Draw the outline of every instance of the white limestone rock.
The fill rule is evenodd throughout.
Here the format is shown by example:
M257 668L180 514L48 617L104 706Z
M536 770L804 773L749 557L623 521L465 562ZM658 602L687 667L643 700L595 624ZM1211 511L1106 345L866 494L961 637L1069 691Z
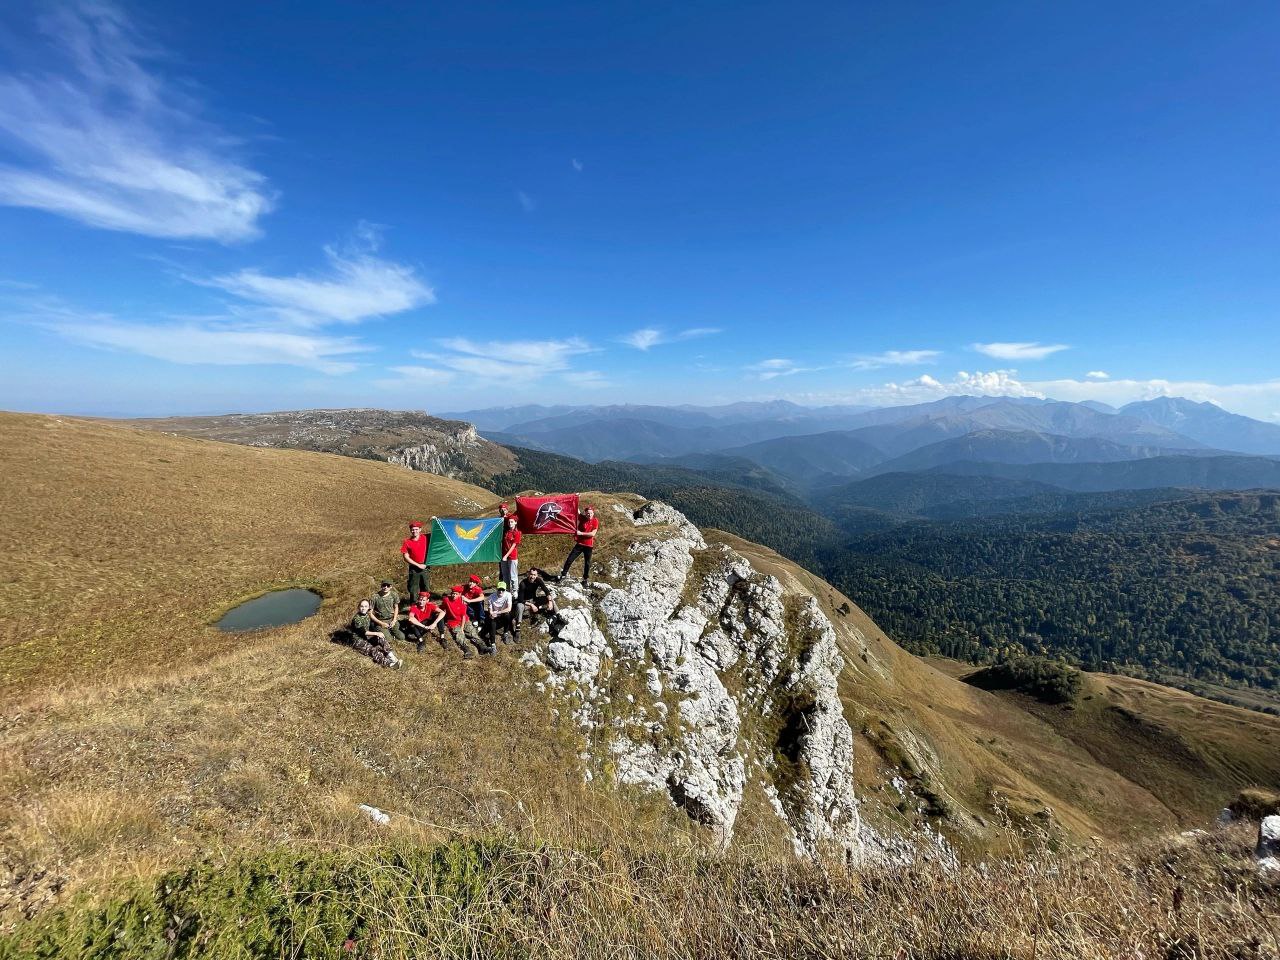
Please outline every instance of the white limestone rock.
M1263 818L1260 823L1258 840L1255 854L1260 861L1270 858L1280 858L1280 815L1270 815Z
M746 559L726 547L709 548L699 530L667 504L648 502L633 514L636 527L667 527L635 541L605 565L612 583L590 591L565 586L558 594L563 621L548 644L525 655L525 663L547 667L546 687L564 697L572 689L575 716L591 720L596 754L610 758L618 781L665 794L676 805L726 843L732 836L751 768L799 853L810 855L826 847L857 857L867 836L860 823L853 782L853 738L838 696L837 681L843 665L832 626L812 597L786 597L778 579L757 573Z

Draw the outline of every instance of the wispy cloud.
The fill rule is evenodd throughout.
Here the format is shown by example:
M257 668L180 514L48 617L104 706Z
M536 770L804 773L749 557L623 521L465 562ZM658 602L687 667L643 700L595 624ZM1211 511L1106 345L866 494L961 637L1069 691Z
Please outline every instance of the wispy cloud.
M879 354L858 356L847 364L852 368L865 370L876 369L888 366L904 366L925 364L934 362L942 353L937 350L890 350Z
M418 279L411 268L373 256L379 241L378 228L362 222L345 248L325 247L329 270L320 275L281 277L250 269L211 279L189 278L193 283L225 291L238 299L218 315L203 317L152 316L121 319L107 313L92 313L69 306L54 298L30 294L8 296L8 318L45 327L72 341L96 347L126 351L182 364L288 364L335 375L355 370L357 357L373 349L354 338L320 333L319 328L397 313L434 301L432 290Z
M502 341L498 343L478 343L466 338L446 338L439 340L440 349L433 351L412 351L413 357L433 364L429 369L465 374L498 384L527 383L538 380L550 374L569 373L572 357L595 351L591 346L577 337L559 340L525 341Z
M314 326L329 323L349 323L398 313L435 302L434 290L418 277L412 267L373 256L379 245L377 229L362 223L357 228L358 243L350 245L347 250L324 247L329 270L321 275L273 276L251 268L197 282L223 290L270 312L280 320L304 326Z
M527 214L534 212L536 208L536 203L533 198L522 190L518 190L516 193L517 200L523 211Z
M378 381L378 385L383 387L392 388L415 386L423 387L428 386L441 386L454 380L456 375L450 371L420 366L396 366L391 368L392 372L396 374L398 379L385 379Z
M1043 344L1036 342L992 342L990 343L972 343L971 349L995 359L1018 362L1040 360L1070 347L1066 344Z
M356 369L351 358L370 349L350 338L242 327L224 320L177 320L154 322L132 322L101 314L50 318L42 325L73 341L95 347L120 350L180 364L247 365L287 365L310 369L327 374L342 374Z
M1110 375L1105 371L1097 370L1086 372L1085 377L1090 380L1101 381L1110 379Z
M642 351L646 351L655 346L668 343L685 341L713 335L722 332L720 328L706 327L696 327L670 333L657 328L642 328L631 332L619 338L620 342Z
M814 371L821 368L813 367L802 367L792 360L785 358L772 358L747 366L747 370L755 375L758 380L770 380Z
M571 165L574 170L581 173L584 169L584 164L580 160L576 158L571 158Z
M39 52L46 72L0 74L0 130L19 147L18 158L0 164L0 204L41 209L97 227L167 238L200 238L229 242L256 236L259 218L272 209L275 198L264 177L235 159L233 139L200 118L201 104L147 68L151 57L143 40L122 12L102 1L67 7L43 22L48 45Z

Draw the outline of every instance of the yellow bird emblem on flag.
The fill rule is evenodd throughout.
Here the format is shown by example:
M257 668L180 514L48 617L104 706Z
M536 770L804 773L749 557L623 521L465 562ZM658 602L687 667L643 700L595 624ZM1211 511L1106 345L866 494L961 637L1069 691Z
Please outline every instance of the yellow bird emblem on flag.
M475 540L483 527L483 524L478 524L470 528L465 528L459 524L455 524L455 534L459 537L466 540Z

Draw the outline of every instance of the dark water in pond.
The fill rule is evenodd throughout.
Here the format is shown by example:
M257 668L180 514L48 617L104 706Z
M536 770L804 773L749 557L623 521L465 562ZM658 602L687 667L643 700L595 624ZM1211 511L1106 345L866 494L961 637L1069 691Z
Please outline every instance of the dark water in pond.
M274 591L246 602L227 612L216 624L218 629L229 632L279 626L297 622L314 614L321 605L322 597L314 591L298 588Z

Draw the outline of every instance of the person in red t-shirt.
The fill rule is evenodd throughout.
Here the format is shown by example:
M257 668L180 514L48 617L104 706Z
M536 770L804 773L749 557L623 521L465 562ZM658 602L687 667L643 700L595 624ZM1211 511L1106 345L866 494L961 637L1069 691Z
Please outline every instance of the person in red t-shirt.
M407 593L411 604L416 604L421 593L429 591L429 569L426 562L429 546L429 537L422 535L422 524L418 521L414 521L409 524L410 536L402 542L401 555L407 565Z
M483 582L478 575L472 574L464 586L463 597L468 603L468 616L470 621L483 638L486 632L485 628L487 617Z
M522 538L522 532L518 529L516 516L507 516L504 524L505 528L503 533L499 566L499 579L511 585L518 585L518 558L519 548Z
M472 646L484 653L491 654L497 650L493 645L485 646L477 635L469 617L468 604L463 595L463 586L454 584L447 596L441 601L444 612L444 629L446 637L451 638L462 653L464 659L471 659L475 656Z
M426 636L433 633L443 644L444 640L442 624L445 614L444 610L434 603L430 592L423 592L416 603L411 605L407 613L406 632L415 642L417 653L422 652Z
M563 580L568 574L570 567L578 556L582 555L584 559L583 576L582 582L585 585L589 579L595 535L600 525L592 505L588 505L579 515L577 524L576 541L564 563L559 579Z

